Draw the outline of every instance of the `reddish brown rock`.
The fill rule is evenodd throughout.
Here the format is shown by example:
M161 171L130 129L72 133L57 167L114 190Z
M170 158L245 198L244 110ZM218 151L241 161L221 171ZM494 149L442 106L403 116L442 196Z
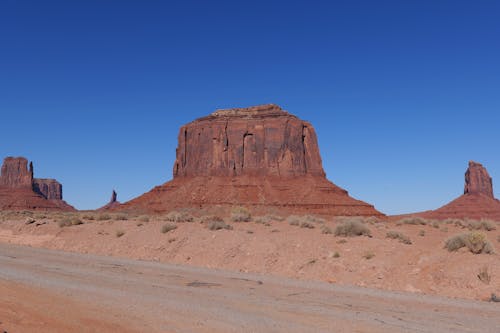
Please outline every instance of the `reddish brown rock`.
M491 198L494 198L493 191L492 179L485 168L479 163L473 161L469 161L469 166L465 174L465 179L464 194L473 194L477 193L485 195Z
M174 166L174 177L219 176L273 176L288 177L308 175L321 176L325 175L323 170L315 131L311 124L302 120L282 110L278 105L265 105L243 109L219 110L206 117L199 119L180 128L178 140L177 157Z
M286 210L291 212L339 215L382 215L373 206L349 197L347 192L327 180L323 169L315 131L311 124L292 115L275 105L263 105L254 107L225 110L220 110L181 127L179 134L173 173L174 179L133 200L121 205L120 209L131 209L159 212L188 207L204 208L242 205L264 212Z
M106 205L96 210L108 210L116 208L118 208L121 204L117 199L117 194L115 190L113 190L112 193L110 200Z
M494 198L493 191L492 180L487 171L481 164L471 161L465 175L465 185L464 194L456 199L436 210L416 214L412 214L427 218L438 219L454 218L491 219L500 221L500 201Z
M57 180L53 179L44 179L34 178L33 181L33 189L38 193L43 195L46 199L53 200L62 200L63 196L62 195L62 185Z
M0 182L0 186L5 186L11 188L31 188L32 184L33 174L32 165L30 162L30 171L27 167L28 163L27 159L20 157L8 157L4 159L4 161L1 170Z
M55 180L51 179L33 179L33 164L30 162L28 170L28 160L22 157L15 158L11 157L6 157L4 161L0 178L0 210L56 210L71 211L75 209L62 200L62 185Z

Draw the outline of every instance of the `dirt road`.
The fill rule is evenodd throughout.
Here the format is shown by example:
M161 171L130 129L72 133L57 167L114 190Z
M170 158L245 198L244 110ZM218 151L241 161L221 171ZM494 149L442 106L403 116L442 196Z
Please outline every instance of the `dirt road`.
M158 263L71 253L42 249L0 244L0 328L8 333L23 332L496 332L500 332L500 304L452 299L353 287L343 287L325 283L299 281L288 279Z

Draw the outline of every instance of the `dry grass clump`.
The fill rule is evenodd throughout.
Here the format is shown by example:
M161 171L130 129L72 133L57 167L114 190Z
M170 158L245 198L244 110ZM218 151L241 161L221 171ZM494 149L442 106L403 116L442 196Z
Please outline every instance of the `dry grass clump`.
M207 224L213 222L224 222L223 218L217 215L205 215L200 218L200 222L203 224Z
M79 225L83 224L83 221L76 217L72 217L74 218L64 218L60 220L59 221L58 223L59 227L66 227L70 226Z
M479 271L478 275L477 275L480 281L486 284L489 284L491 280L491 276L488 270L488 268L487 266L483 266Z
M396 239L400 241L400 242L404 244L411 245L412 243L412 242L409 237L400 232L396 231L389 231L386 233L386 237L392 239Z
M117 220L128 220L128 216L125 214L118 214L114 216L114 219Z
M145 216L141 216L137 219L141 222L148 222L150 221L149 217L144 215Z
M162 234L163 233L166 233L173 230L177 229L177 226L176 225L171 223L166 223L168 224L163 225L161 229Z
M264 216L259 216L254 218L254 222L257 223L267 225L265 226L270 226L271 224L271 222L275 221L280 222L278 221L283 221L284 219L283 217L274 215L266 215Z
M210 221L212 222L208 222L207 227L210 230L215 231L223 229L230 230L234 229L233 228L231 225L227 224L223 221Z
M303 228L313 229L315 228L314 224L306 221L302 221L304 222L301 222L300 227Z
M419 236L424 237L426 233L425 234L425 230L420 230L419 232Z
M107 214L100 214L99 216L98 214L97 220L102 221L110 220L112 219L111 215Z
M371 251L367 251L363 254L362 258L363 256L363 258L368 260L373 258L374 256L375 258L375 254Z
M455 235L446 240L444 247L450 252L455 251L463 247L467 247L473 254L477 254L482 253L490 254L494 253L493 245L489 242L484 234L476 231L473 232Z
M231 221L236 222L250 222L252 219L250 211L247 208L243 207L233 207L231 211Z
M299 226L303 228L314 228L314 224L324 224L326 220L310 215L301 216L293 215L292 215L287 218L288 223L291 225L295 226Z
M335 236L351 237L364 235L370 237L371 237L371 232L369 228L364 224L360 218L353 218L345 220L341 224L337 225L334 232Z
M118 238L122 237L125 233L125 231L121 230L117 230L115 234L117 238Z
M420 217L407 217L400 220L395 224L400 225L405 224L412 225L426 225L430 223L430 221Z
M295 215L292 215L287 218L288 223L293 226L299 226L301 222L301 218L300 217Z
M327 226L323 225L321 228L321 233L324 234L333 234L333 232L331 228Z
M95 220L95 216L90 214L84 214L83 216L82 214L82 219L89 220L91 221Z
M173 212L168 213L165 218L166 221L177 222L193 222L194 220L193 215L192 217L189 213L185 212L171 211Z

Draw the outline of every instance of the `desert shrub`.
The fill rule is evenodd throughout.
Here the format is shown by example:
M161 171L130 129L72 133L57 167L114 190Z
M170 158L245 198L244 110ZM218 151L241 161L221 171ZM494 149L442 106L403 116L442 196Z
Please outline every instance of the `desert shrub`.
M114 219L117 220L128 220L128 216L124 214L117 214L119 215L115 215Z
M148 216L140 216L139 219L140 222L149 222L150 220Z
M223 218L217 215L205 215L200 218L200 222L204 224L210 223L213 222L224 222Z
M424 237L426 233L425 234L425 230L420 230L419 232L419 236Z
M99 215L98 215L97 219L100 221L111 220L112 216L111 218L111 215L107 214L101 214Z
M287 218L288 223L293 226L299 226L301 222L300 216L292 215Z
M254 218L254 222L260 224L262 224L266 226L271 226L271 222L273 219L269 216L261 216Z
M484 220L476 221L472 220L466 221L467 225L468 230L480 230L491 231L496 230L496 228L495 223L489 220L486 220L482 219Z
M35 223L37 221L33 218L31 217L27 217L29 218L26 218L25 223L27 225Z
M252 219L250 211L247 208L243 207L233 207L231 211L231 221L236 222L250 222Z
M386 233L386 237L392 239L396 239L400 241L401 243L409 245L412 244L412 243L409 237L400 232L396 231L390 231Z
M189 213L185 212L171 211L173 212L168 213L165 218L166 221L177 222L192 222L195 220L194 219Z
M208 222L207 227L210 230L214 231L224 229L231 230L233 229L231 225L227 224L223 221L210 221L212 222Z
M177 229L177 226L175 224L169 223L164 225L163 225L161 229L162 234L163 233L166 233L173 230Z
M121 230L117 230L115 234L117 238L118 238L122 237L125 233L125 231Z
M432 227L436 228L437 229L441 228L440 227L440 223L437 221L433 221L432 223Z
M321 231L322 234L333 234L333 232L331 228L327 226L322 226Z
M449 251L455 251L463 247L467 247L473 254L485 253L489 254L494 253L493 247L484 234L475 231L470 233L459 234L451 237L445 242L445 248Z
M322 218L311 215L307 215L305 216L304 217L305 221L310 223L323 224L325 223L325 220Z
M339 258L340 257L340 253L336 251L333 255L334 258Z
M335 230L334 232L335 236L340 236L349 237L365 235L366 236L371 237L371 232L367 226L359 219L349 219L336 226Z
M362 258L363 256L363 258L368 260L373 258L374 256L375 258L375 254L371 251L367 251L363 254Z
M64 218L60 220L59 221L58 223L59 227L66 227L70 226L79 225L83 224L83 221L76 217L72 217L74 218Z
M404 218L397 222L401 225L401 224L416 225L425 225L429 224L430 221L420 217L408 217Z
M89 220L95 220L95 219L94 215L86 214L84 215L82 215L82 219Z
M302 223L301 221L300 227L303 228L314 229L315 227L313 223L305 221L303 221Z
M486 284L489 284L491 280L491 276L488 270L488 268L487 266L483 266L479 271L478 275L477 275L480 281Z

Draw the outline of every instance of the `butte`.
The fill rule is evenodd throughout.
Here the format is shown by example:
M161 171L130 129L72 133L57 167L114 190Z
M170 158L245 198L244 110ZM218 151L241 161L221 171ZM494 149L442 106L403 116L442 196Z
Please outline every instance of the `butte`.
M237 205L246 207L261 213L272 212L306 213L345 216L379 216L383 215L372 206L349 196L347 191L327 180L323 169L315 130L311 124L283 110L279 106L271 104L244 108L218 110L207 116L198 119L181 127L179 131L175 162L173 168L173 179L130 201L121 205L116 209L135 210L159 213L181 208L209 209L214 207L227 208Z
M63 200L62 191L62 186L56 179L44 179L34 178L33 164L31 162L28 168L28 160L23 157L5 157L1 170L0 179L0 210L45 210L74 211L75 209Z
M494 198L493 189L493 184L492 179L483 165L470 160L465 176L464 194L440 208L433 211L423 212L418 214L414 214L422 217L435 219L458 218L487 219L492 219L500 221L500 201Z

